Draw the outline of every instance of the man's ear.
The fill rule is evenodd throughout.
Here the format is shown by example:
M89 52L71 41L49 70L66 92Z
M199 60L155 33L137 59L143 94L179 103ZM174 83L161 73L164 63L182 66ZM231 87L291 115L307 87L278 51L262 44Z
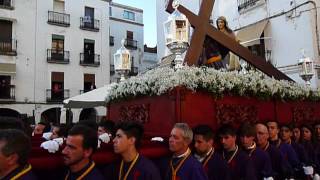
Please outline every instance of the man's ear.
M133 137L131 137L128 139L130 144L131 144L135 145L136 139L136 138L132 136Z
M210 139L208 142L209 144L213 146L214 141L212 140L214 139Z
M91 148L87 148L89 149L84 149L84 157L89 158L93 153L93 149Z
M15 153L13 154L12 154L6 157L6 158L8 165L13 165L18 164L18 160L19 158L17 154Z

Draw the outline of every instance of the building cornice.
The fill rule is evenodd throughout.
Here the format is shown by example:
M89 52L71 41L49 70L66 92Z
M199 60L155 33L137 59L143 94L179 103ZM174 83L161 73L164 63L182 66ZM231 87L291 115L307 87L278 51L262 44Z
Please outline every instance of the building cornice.
M144 26L144 24L131 21L126 20L113 17L111 17L108 19L115 21L126 23L140 26Z
M143 13L143 10L138 8L133 7L121 4L115 3L111 1L110 4L110 6L122 8L128 10L134 11L139 13Z

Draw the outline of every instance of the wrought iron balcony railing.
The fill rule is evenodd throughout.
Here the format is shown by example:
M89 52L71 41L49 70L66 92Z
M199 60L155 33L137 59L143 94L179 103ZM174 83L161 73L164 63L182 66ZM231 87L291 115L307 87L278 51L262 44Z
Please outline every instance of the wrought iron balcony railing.
M47 62L50 63L51 63L68 64L69 62L70 56L70 52L68 51L53 49L47 49Z
M131 49L137 49L137 41L132 39L125 39L125 44L124 44L126 48Z
M70 25L70 14L58 13L59 12L48 11L48 24L56 25L60 26L69 27Z
M80 65L87 66L93 66L95 67L100 66L100 55L96 54L80 53Z
M250 7L255 6L257 2L262 1L260 0L238 0L238 11L241 11Z
M16 56L17 54L17 40L13 39L0 39L0 55Z
M14 8L12 2L12 0L0 0L0 8L4 9L8 9L13 10Z
M92 18L90 16L86 16L84 17L80 17L80 29L92 31L97 31L95 32L99 31L100 25L100 21Z
M14 101L15 99L15 85L1 85L0 88L0 101Z
M65 99L69 98L70 96L70 90L68 89L47 89L46 92L46 98L47 102L61 102Z

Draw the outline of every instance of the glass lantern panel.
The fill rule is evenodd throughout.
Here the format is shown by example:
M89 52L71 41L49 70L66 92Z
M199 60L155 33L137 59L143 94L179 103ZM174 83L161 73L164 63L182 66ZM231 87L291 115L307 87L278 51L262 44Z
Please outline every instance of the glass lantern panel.
M120 54L115 54L114 57L114 64L115 70L120 69L122 65L121 66Z
M130 59L129 54L122 54L122 69L130 69Z
M307 62L306 65L306 69L307 73L312 73L313 69L312 64L312 62Z
M184 20L176 20L176 40L179 41L186 41L187 39L187 30L186 21Z
M166 22L164 26L165 36L166 42L167 44L173 41L171 40L173 39L172 36L172 21L168 21L170 22Z

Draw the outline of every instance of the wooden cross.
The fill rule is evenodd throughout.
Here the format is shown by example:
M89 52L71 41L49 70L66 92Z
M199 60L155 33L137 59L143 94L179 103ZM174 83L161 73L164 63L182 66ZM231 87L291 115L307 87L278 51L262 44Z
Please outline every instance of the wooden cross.
M202 0L201 6L198 15L196 15L192 12L180 4L177 9L187 17L191 25L194 29L189 48L187 52L185 57L185 61L189 65L196 65L199 58L202 52L202 48L204 43L205 37L208 36L240 57L256 68L260 70L269 76L279 80L286 80L293 81L293 80L280 71L271 64L267 62L264 58L257 56L253 54L245 47L241 45L233 39L229 37L225 34L214 27L209 23L210 18L213 8L215 0ZM168 0L166 11L170 14L174 12L173 4L173 0Z

